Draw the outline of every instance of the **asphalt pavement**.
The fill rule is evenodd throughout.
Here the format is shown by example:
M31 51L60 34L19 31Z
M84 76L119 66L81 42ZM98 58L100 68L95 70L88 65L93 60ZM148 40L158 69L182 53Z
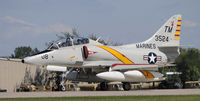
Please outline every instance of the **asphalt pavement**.
M0 94L0 98L21 98L38 97L69 97L86 96L145 96L162 95L200 95L200 89L157 89L153 90L141 90L123 91L75 91L57 92L26 92L6 93L1 92Z

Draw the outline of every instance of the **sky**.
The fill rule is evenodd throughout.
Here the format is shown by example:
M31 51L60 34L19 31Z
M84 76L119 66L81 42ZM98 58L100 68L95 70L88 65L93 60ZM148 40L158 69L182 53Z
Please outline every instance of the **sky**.
M30 46L33 48L38 48L39 50L43 50L46 48L45 43L57 39L56 34L61 35L61 32L70 32L75 28L81 36L86 37L91 34L95 34L100 37L106 40L112 40L112 41L124 44L140 42L145 40L152 36L165 22L168 19L172 16L176 14L182 14L181 46L188 48L196 48L200 49L200 6L200 0L0 0L0 56L10 56L13 52L16 47L21 46Z

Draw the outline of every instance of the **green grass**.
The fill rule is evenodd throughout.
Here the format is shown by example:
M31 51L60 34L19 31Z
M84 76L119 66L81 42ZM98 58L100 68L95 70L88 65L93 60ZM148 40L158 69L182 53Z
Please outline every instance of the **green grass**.
M42 98L6 98L0 99L0 101L199 101L200 99L200 95L178 95L176 96L117 96L101 97L58 97Z

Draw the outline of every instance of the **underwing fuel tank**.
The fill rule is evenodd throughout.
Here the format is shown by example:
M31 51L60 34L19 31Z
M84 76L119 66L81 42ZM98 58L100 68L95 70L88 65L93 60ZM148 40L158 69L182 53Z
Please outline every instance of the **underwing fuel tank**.
M131 82L142 81L140 82L145 81L159 81L165 79L161 77L163 77L163 74L159 73L160 72L145 71L141 70L143 71L137 70L133 70L131 71L124 72L114 71L108 72L98 73L96 76L102 79L108 80L111 81L127 81Z
M67 71L67 67L59 66L49 65L45 68L49 71L53 71L62 72L66 72Z
M128 77L140 79L145 79L145 77L142 72L141 72L137 70L133 70L135 71L130 71L124 72L124 76L125 75Z

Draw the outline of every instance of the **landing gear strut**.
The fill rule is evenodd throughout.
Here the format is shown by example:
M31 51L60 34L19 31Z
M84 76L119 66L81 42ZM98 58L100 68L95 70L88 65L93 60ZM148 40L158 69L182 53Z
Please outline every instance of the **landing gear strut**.
M67 75L75 68L72 68L70 69L66 72L62 72L64 73L60 74L60 80L61 78L60 82L59 89L61 91L66 91L66 88L65 83Z
M131 84L128 82L123 82L123 88L125 91L129 91L131 88Z
M103 90L108 90L108 84L106 82L102 82L101 84L100 82L100 89Z
M59 91L66 91L66 88L64 82L65 84L65 80L66 76L64 72L61 74L60 75L60 80Z

